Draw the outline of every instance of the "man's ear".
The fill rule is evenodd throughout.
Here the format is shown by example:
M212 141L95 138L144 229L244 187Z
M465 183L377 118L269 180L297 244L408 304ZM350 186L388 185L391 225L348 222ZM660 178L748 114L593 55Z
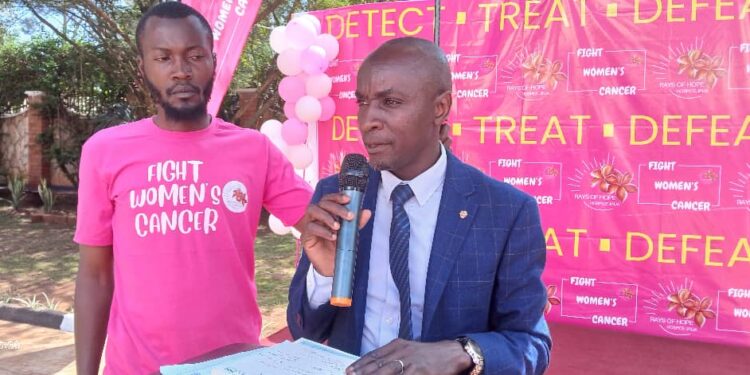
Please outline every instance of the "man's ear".
M451 91L446 91L441 94L435 99L435 118L434 116L435 125L439 126L445 123L445 121L449 114L452 106L452 95Z
M145 78L144 70L143 57L140 53L137 58L137 62L138 72L142 78Z

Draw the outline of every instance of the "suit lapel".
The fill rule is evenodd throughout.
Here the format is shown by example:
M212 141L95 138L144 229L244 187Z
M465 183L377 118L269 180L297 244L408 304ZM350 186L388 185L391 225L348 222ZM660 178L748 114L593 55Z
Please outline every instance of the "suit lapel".
M425 296L422 332L422 338L428 338L425 333L429 332L436 309L455 264L460 249L476 216L478 204L469 199L474 190L474 184L464 165L456 158L448 152L448 160L446 174L430 257L428 268Z
M356 262L355 281L353 301L354 317L354 327L352 327L357 334L353 336L356 341L352 343L354 353L360 353L366 306L371 244L378 189L380 184L380 172L370 168L370 175L363 202L363 209L367 209L371 210L373 215L367 225L359 231L358 252Z

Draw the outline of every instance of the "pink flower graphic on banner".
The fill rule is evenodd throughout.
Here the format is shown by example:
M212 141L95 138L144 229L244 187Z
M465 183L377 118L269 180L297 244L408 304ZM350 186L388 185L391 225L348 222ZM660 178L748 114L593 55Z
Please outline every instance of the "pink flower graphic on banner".
M706 319L714 319L716 316L715 312L709 309L712 303L711 299L707 297L700 299L688 289L684 288L673 294L668 296L668 311L676 310L676 312L680 317L693 320L699 327L704 327Z
M722 57L718 56L710 58L706 55L706 59L698 62L697 69L698 69L697 78L705 81L709 86L714 87L716 84L720 75L722 75L724 70L720 68L722 61Z
M553 90L557 86L558 82L563 80L566 78L565 74L561 72L562 67L562 63L558 61L552 62L546 59L547 63L543 67L542 83L546 84L546 85L549 90Z
M705 297L699 301L697 299L690 302L694 307L690 310L692 314L694 314L693 318L695 323L700 327L703 327L707 319L712 319L716 317L715 313L709 309L712 303L712 299Z
M631 64L635 65L639 65L642 64L642 57L638 55L633 55L631 58Z
M679 66L678 74L686 73L692 79L705 81L708 86L715 87L718 79L723 73L724 69L720 68L723 59L719 56L712 57L705 54L699 49L692 49L676 59Z
M559 170L558 168L553 166L548 166L550 167L545 168L544 175L550 177L554 177L559 176Z
M606 164L597 169L591 172L592 182L591 188L592 187L598 186L601 192L608 192L609 185L609 181L614 175L613 173L614 169L613 165Z
M566 75L561 72L562 64L560 61L553 61L547 58L543 58L539 52L535 52L530 54L521 65L524 79L530 80L533 84L545 84L548 90L556 88L558 82L566 79Z
M544 309L544 313L545 315L549 313L554 305L560 305L561 302L559 298L555 296L557 288L555 285L551 285L547 286L547 302Z
M707 171L701 174L700 179L705 183L709 184L714 182L718 179L718 175L715 171L711 170L707 170Z
M488 73L494 70L496 66L496 62L494 58L485 58L480 64L480 70L484 73Z
M686 71L691 78L695 79L697 75L697 70L695 67L697 63L702 57L702 53L699 49L694 49L689 51L685 54L679 57L678 57L677 61L679 65L679 69L678 74L682 75Z
M637 188L631 183L632 179L632 174L627 172L621 174L617 170L608 180L609 186L607 192L611 194L615 194L620 201L623 202L626 200L629 193L637 192Z
M615 195L622 203L626 200L629 194L637 191L636 186L631 183L633 177L631 173L627 172L624 173L618 170L616 170L612 164L604 164L597 169L593 170L590 174L592 178L591 187L597 187L602 192Z
M689 307L685 304L689 301L692 294L689 289L682 289L676 293L669 295L667 299L669 302L668 306L668 310L671 311L676 309L677 314L682 317L686 316Z
M623 288L622 288L619 293L621 297L622 297L627 300L631 300L635 295L635 294L631 288L627 287Z
M524 79L527 79L537 84L541 79L541 67L544 63L544 60L540 53L535 52L529 55L528 55L524 62L520 65L523 73Z

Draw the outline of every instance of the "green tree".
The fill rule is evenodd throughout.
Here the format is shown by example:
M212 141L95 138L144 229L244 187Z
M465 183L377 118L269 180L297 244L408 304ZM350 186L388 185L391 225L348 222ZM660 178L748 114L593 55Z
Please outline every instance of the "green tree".
M132 119L132 115L126 105L127 83L119 81L97 68L96 59L101 58L104 53L99 47L85 42L80 42L76 48L56 38L36 38L29 41L0 44L0 80L3 88L0 92L0 104L4 104L0 112L21 104L26 90L37 90L45 92L45 99L40 109L51 125L39 139L47 158L54 161L70 181L77 185L77 172L81 145L97 129Z

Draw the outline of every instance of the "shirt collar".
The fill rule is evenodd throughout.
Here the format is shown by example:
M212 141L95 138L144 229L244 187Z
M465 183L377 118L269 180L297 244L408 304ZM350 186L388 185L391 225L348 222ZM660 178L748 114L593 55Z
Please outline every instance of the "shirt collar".
M389 198L396 186L403 183L408 184L412 190L417 201L420 206L425 205L438 188L443 185L447 166L447 156L443 145L441 143L440 147L441 153L439 158L435 164L413 179L409 181L403 181L388 171L381 171L381 186Z

